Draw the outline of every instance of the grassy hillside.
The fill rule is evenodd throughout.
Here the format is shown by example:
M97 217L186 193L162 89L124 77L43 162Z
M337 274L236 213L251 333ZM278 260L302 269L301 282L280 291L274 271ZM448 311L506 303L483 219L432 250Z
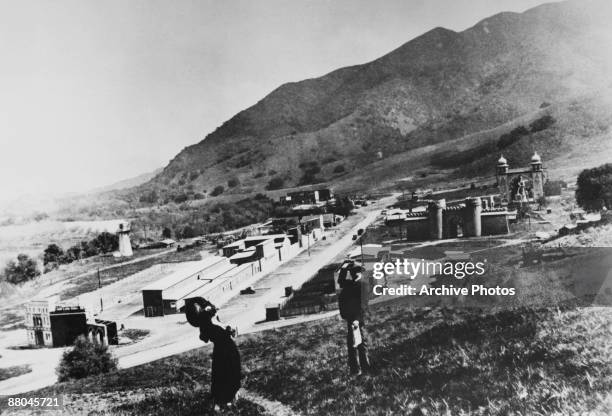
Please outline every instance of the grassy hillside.
M612 320L612 312L609 308L519 309L494 313L476 310L412 309L401 303L374 308L368 326L375 374L354 379L348 376L345 354L345 326L337 317L237 338L246 374L244 386L253 395L280 402L303 414L357 414L362 415L417 414L417 408L432 415L545 414L609 414L612 409L612 363L610 359L609 330ZM205 400L201 386L208 384L210 363L209 347L199 349L141 366L71 383L61 383L31 394L43 395L62 393L83 409L99 409L101 414L130 411L140 416L154 411L193 414L204 407ZM263 414L263 410L252 407L243 414ZM242 400L240 408L252 406Z

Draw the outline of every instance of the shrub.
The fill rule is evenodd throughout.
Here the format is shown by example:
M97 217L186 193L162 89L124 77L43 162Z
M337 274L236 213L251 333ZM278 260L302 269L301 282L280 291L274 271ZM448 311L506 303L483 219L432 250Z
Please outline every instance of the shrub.
M194 229L194 228L188 225L189 226L184 227L181 234L181 238L192 238L197 236L197 232Z
M283 178L276 176L278 177L273 177L268 183L266 187L267 190L273 190L280 189L284 187L284 182Z
M502 149L511 145L523 137L529 134L529 130L523 126L519 126L514 128L511 132L503 135L498 139L497 145L498 149Z
M210 195L214 197L219 195L223 193L224 191L225 190L223 186L219 185L217 186L216 186L210 194Z
M317 177L317 174L321 172L320 166L315 162L311 163L304 169L303 176L300 178L299 185L304 185L318 183L325 181Z
M609 163L598 167L584 170L579 174L577 181L576 198L577 203L586 210L600 210L603 206L610 207L612 202L612 164Z
M541 131L546 129L554 124L556 120L551 116L550 115L546 115L534 121L530 124L530 129L533 133Z
M188 195L184 193L181 193L174 196L173 196L172 200L177 204L185 202L188 200Z
M239 185L240 183L239 179L235 177L230 179L229 179L227 184L229 188L233 188Z
M19 284L32 279L40 275L41 273L35 260L24 254L19 254L17 257L17 261L12 260L7 263L4 271L4 275L7 282L14 284Z
M56 370L59 382L74 379L80 379L89 376L103 373L107 373L117 368L117 361L108 350L107 346L101 345L90 341L84 336L79 336L76 340L72 349L65 351Z
M69 248L66 252L66 257L69 263L76 260L80 260L82 252L82 248L78 245L74 245Z
M343 165L338 165L333 169L333 173L341 173L345 172L345 166Z
M46 265L49 263L59 263L63 262L64 252L62 248L56 244L49 244L44 251L43 260L43 264Z
M118 236L115 234L107 232L102 232L89 243L96 248L98 252L105 253L116 251L118 248Z

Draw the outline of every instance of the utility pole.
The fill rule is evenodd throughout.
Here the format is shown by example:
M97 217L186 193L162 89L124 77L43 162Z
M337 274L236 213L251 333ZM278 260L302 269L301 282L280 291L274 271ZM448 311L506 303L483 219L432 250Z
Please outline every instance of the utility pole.
M98 284L98 289L102 288L101 287L101 283L100 270L98 266L97 270ZM103 303L102 298L100 293L100 312L104 311L103 310Z

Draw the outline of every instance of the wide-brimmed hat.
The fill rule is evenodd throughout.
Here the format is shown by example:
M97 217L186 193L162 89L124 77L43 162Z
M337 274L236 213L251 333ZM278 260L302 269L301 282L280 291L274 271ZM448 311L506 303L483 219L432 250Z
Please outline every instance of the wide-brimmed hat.
M208 318L212 318L216 313L216 309L214 305L202 298L195 298L187 301L185 307L185 312L186 318L190 325L199 328L203 318L206 314Z

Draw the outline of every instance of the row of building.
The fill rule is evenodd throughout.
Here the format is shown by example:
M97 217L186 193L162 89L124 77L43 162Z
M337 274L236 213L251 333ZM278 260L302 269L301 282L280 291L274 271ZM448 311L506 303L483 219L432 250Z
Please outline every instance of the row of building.
M183 268L142 288L144 315L148 317L162 316L182 312L190 298L203 297L214 302L227 299L238 291L245 281L257 274L277 267L323 237L325 225L323 215L300 218L294 227L291 219L287 219L286 232L251 236L232 242L221 248L219 255L212 256L197 262L191 262ZM279 225L270 225L271 229ZM259 231L268 231L265 227Z

